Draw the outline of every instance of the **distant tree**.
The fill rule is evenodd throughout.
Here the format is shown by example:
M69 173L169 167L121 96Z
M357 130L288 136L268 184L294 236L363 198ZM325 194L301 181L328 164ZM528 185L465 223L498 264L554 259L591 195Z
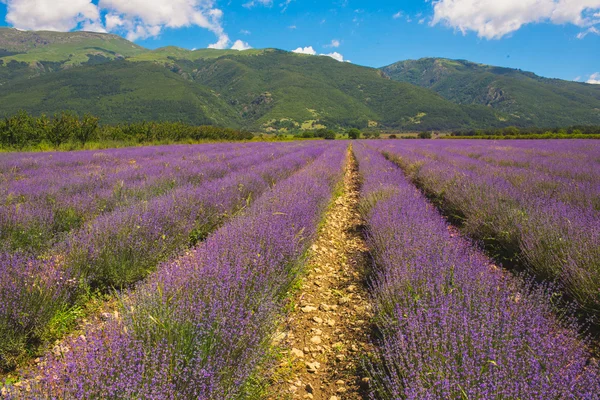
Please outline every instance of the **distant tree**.
M63 112L59 115L55 115L53 119L52 124L48 132L48 140L54 147L58 148L63 143L65 143L77 135L77 130L80 130L79 118L70 112Z
M323 138L326 140L335 140L336 136L335 132L332 130L327 130L324 134Z
M315 133L307 130L307 131L302 132L300 135L301 138L313 138L315 137Z
M393 134L392 134L387 138L392 139L397 139L397 135Z
M327 140L334 140L336 136L334 131L323 128L321 128L315 132L315 137L323 138Z
M347 133L349 138L352 139L359 139L361 135L361 131L360 130L356 128L353 128L347 131Z
M74 130L74 139L78 141L83 145L91 139L96 131L98 127L99 119L89 114L85 114L81 122L78 123L79 126L78 129Z
M511 136L516 136L520 134L520 129L514 126L510 126L504 129L504 135Z
M36 140L36 128L35 119L29 116L27 112L23 111L19 111L16 115L6 119L3 125L2 132L2 142L17 149L22 149Z
M375 131L371 133L372 138L375 139L379 139L381 137L381 133L379 131Z
M417 136L421 139L431 139L432 137L432 136L431 132L422 132Z

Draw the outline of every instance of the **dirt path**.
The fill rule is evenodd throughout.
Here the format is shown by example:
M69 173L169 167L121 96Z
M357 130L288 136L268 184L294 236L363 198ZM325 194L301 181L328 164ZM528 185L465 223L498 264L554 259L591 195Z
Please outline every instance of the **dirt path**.
M366 245L360 233L361 220L358 211L360 183L356 160L349 151L349 160L344 181L344 192L332 205L328 211L318 237L312 247L308 262L309 273L304 279L296 301L296 308L289 315L285 325L286 338L280 346L284 346L283 359L279 365L269 394L269 399L320 399L329 400L362 399L361 391L368 387L368 378L363 378L360 373L361 358L369 352L369 324L372 314L364 283L366 259Z

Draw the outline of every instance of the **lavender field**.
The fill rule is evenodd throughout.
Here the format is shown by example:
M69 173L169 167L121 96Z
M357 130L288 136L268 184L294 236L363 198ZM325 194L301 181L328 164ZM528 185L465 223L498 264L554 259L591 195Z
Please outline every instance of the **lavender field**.
M188 145L67 153L16 153L0 155L0 396L8 398L57 399L230 399L253 398L386 399L600 399L597 328L600 315L600 145L590 141L508 141L374 140L347 142L337 141ZM342 246L313 245L340 210L360 217L366 256L353 260L357 252L337 253ZM306 303L305 288L324 286L306 271L337 267L309 263L316 251L357 269L328 290L322 302ZM99 295L107 303L80 322L76 312ZM309 312L316 328L289 327L282 321ZM371 321L355 320L357 307L372 309ZM360 329L369 339L369 345L354 342L352 332ZM340 368L348 358L357 362L340 377ZM291 348L290 341L306 336L305 347ZM290 366L285 376L278 372L282 366ZM57 329L67 318L69 328Z

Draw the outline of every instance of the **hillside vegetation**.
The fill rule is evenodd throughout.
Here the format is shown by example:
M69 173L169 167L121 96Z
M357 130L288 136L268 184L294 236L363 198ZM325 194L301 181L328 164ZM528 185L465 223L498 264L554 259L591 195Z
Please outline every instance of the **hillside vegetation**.
M404 61L382 68L383 72L392 79L409 83L433 90L454 103L463 104L484 105L511 116L511 120L517 119L515 125L548 127L565 126L579 124L594 125L600 124L600 85L596 85L545 78L520 70L478 64L463 60L453 60L434 58Z
M469 96L480 78L469 78L470 64L453 62L461 72L460 95L452 96L436 87L427 88L412 67L409 79L404 79L399 66L379 70L336 61L328 57L307 56L273 49L240 51L207 49L192 51L171 46L149 51L116 35L82 32L24 32L2 27L0 36L0 116L5 117L24 110L35 115L50 114L70 110L82 115L88 113L99 116L102 123L153 121L179 121L190 124L207 124L269 132L296 132L305 130L359 128L403 130L462 130L499 128L510 126L600 124L600 91L578 84L578 92L562 81L552 81L553 92L546 97L534 93L533 98L513 99L504 88L492 101L477 101ZM529 78L538 91L548 91L546 81ZM435 73L440 82L450 75L448 66ZM527 107L529 111L514 111L514 107Z

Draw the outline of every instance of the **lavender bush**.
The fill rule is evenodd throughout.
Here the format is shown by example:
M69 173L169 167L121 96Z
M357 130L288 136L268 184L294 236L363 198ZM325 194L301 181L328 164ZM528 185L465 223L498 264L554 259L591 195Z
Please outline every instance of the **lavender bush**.
M17 160L0 162L0 170L6 183L0 187L0 247L8 251L15 250L31 252L37 254L63 238L65 233L77 228L103 214L160 196L182 186L201 184L204 180L222 177L229 172L231 166L239 166L244 158L255 156L258 149L256 145L235 146L230 144L201 146L178 146L174 149L164 148L140 149L136 152L119 150L101 152L59 153L36 157L34 162L27 157ZM292 150L279 147L273 154ZM268 144L261 152L270 152Z
M0 254L0 368L10 368L14 367L22 355L24 348L28 347L30 341L34 341L39 338L43 329L62 306L71 302L77 282L71 278L68 270L54 267L55 260L44 263L29 256L18 254Z
M247 381L264 355L266 345L274 327L274 318L280 311L282 297L300 267L301 258L316 230L320 217L330 198L334 185L341 179L345 153L345 145L335 144L313 163L279 184L256 201L244 214L226 224L186 256L162 265L152 277L124 298L118 318L69 343L70 351L62 356L49 359L37 384L29 394L33 398L181 398L226 399L243 397Z
M378 355L370 366L376 396L387 399L465 399L474 398L497 399L597 399L600 392L600 376L597 364L587 351L585 342L578 337L576 323L566 317L559 321L551 308L551 300L544 288L524 282L500 270L469 243L460 238L416 188L407 182L399 169L377 152L357 146L357 153L361 173L364 179L362 209L367 225L367 240L374 256L373 297L381 339Z
M28 255L26 259L33 267L23 267L23 272L32 271L33 278L42 273L74 283L63 290L69 292L55 296L56 287L49 283L37 286L35 291L19 288L18 283L21 275L15 273L22 257L10 257L11 252L6 252L0 262L0 276L8 276L12 279L0 280L0 292L7 305L0 310L0 330L7 345L0 348L0 368L11 368L14 364L11 360L16 359L40 340L56 312L67 309L83 294L91 290L107 291L114 287L125 287L147 276L158 264L202 239L226 219L245 206L276 182L288 176L324 151L323 145L301 146L287 144L276 148L265 144L265 153L255 151L250 155L222 161L230 173L217 180L208 175L200 185L188 184L165 195L99 217L80 229L71 233L66 240L58 243L44 256L37 258ZM26 320L30 314L31 322Z
M401 165L415 183L436 199L445 212L459 221L463 232L477 240L481 240L505 259L519 262L541 279L555 282L590 315L600 318L600 186L600 146L594 143L584 143L575 140L562 143L550 141L507 142L499 146L468 141L454 142L440 141L402 145L387 142L375 145Z

